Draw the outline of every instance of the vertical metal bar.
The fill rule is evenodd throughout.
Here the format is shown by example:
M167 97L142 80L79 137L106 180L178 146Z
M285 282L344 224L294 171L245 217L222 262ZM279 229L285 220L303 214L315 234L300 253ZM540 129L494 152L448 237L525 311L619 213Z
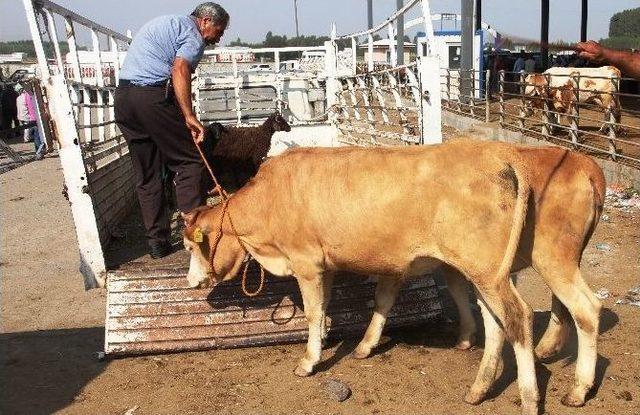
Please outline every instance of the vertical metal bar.
M81 83L83 82L81 70L80 66L79 55L77 50L74 27L73 22L70 17L65 17L65 26L67 38L68 46L71 54L73 58L72 62L73 80Z
M525 124L525 119L524 121L525 113L526 102L525 95L525 72L521 71L518 75L519 75L519 86L518 84L519 90L520 103L519 114L519 127L522 133L524 132Z
M447 96L446 100L448 109L449 108L451 108L451 73L450 69L446 68L446 90Z
M418 80L420 88L420 110L419 114L420 126L420 144L433 144L442 142L442 120L441 105L440 82L439 70L440 66L439 58L435 56L422 57L417 63L418 75Z
M352 37L351 39L352 57L352 62L351 60L352 66L352 71L351 75L356 75L357 73L357 41L356 37Z
M485 75L485 122L487 123L491 122L490 115L491 85L490 84L491 74L491 70L486 70ZM477 0L480 1L482 0Z
M85 126L83 130L84 137L84 142L94 141L93 130L90 126L92 122L91 117L91 96L90 91L87 85L83 85L82 90L82 105L83 103L82 112L82 122Z
M367 0L367 13L368 29L371 29L373 26L373 8L372 6L373 0Z
M373 51L373 38L372 33L368 34L368 56L367 63L368 71L370 72L374 70Z
M612 98L615 108L609 108L609 121L610 121L608 134L609 140L609 151L611 155L613 160L616 160L617 151L614 140L617 134L616 132L618 127L617 124L619 120L617 114L621 113L620 112L619 93L619 88L620 78L614 77L616 78L611 78L612 86L612 93L611 91Z
M577 147L579 135L579 126L578 124L579 120L580 78L579 73L575 74L570 76L573 91L572 92L572 101L569 108L570 114L570 128L569 132L572 143L575 149Z
M548 45L549 23L549 0L541 0L541 21L540 50L542 62L542 71L546 70L549 66L548 57Z
M473 0L461 0L462 30L461 53L459 87L460 96L466 101L466 97L470 95L469 92L472 88L470 84L470 74L473 69L473 46L474 42L473 23Z
M113 70L114 68L114 84L115 86L119 85L119 73L121 66L120 61L120 57L117 42L113 36L109 36L110 50L114 56L115 60Z
M549 102L550 102L549 96L550 74L545 74L545 78L544 93L542 97L543 106L542 117L542 135L548 139L552 134L554 129L551 124L553 120L552 120L550 112Z
M586 42L587 40L588 10L588 0L582 0L581 17L581 31L580 38L581 42Z
M60 74L64 75L64 69L63 60L60 49L57 35L57 31L54 17L52 13L47 9L43 9L47 20L48 26L47 25L49 38L53 45L56 58L56 65Z
M104 114L103 92L104 86L104 81L102 60L100 48L100 43L98 33L93 29L91 29L91 33L93 48L93 53L95 61L95 66L96 78L95 85L97 86L96 93L97 114L98 132L98 141L105 141Z
M274 57L275 71L276 73L280 73L280 52L276 50L274 53Z
M472 116L475 116L475 89L476 83L475 85L476 79L475 72L473 69L470 74L470 83L471 87L472 87L470 96L468 101L469 105L470 112Z
M388 30L389 45L390 59L390 63L392 67L396 67L397 65L397 60L396 49L394 43L394 33L393 22L389 22L387 26Z
M427 38L427 48L425 56L430 56L433 54L434 34L433 27L433 23L431 19L431 14L430 9L429 0L421 0L421 7L425 34Z
M404 65L404 14L400 14L397 18L396 22L397 34L396 39L397 61L397 65ZM396 5L398 10L403 7L403 0L396 0Z
M41 74L42 82L48 82L50 75L46 55L44 51L36 14L31 0L23 0L23 4L25 8L26 15L34 45L35 50L38 62L38 66Z
M477 31L482 29L482 0L475 0L475 28L474 33L478 32Z
M499 107L500 123L501 127L505 125L505 116L504 93L505 71L500 69L499 74L499 85L498 83L499 91Z

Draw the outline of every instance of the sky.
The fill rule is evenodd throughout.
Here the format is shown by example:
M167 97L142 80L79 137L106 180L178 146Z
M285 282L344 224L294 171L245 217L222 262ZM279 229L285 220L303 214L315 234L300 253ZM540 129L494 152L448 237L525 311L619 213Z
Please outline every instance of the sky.
M147 21L156 16L167 14L188 14L200 1L152 0L53 0L59 4L123 34L130 28L134 33ZM221 43L225 44L239 37L244 41L261 42L269 29L275 34L295 35L293 0L217 0L231 15L231 23ZM336 23L338 34L346 34L365 29L367 24L366 9L366 0L298 0L299 32L305 35L329 35L332 21ZM531 39L540 38L540 0L483 0L483 21L503 33ZM562 40L572 42L579 40L581 0L550 0L550 41ZM596 40L607 36L610 17L616 12L640 6L640 0L590 0L588 23L588 37ZM0 0L0 41L30 39L29 32L22 0ZM374 0L374 24L382 22L396 8L396 0ZM460 13L460 0L430 0L431 13Z

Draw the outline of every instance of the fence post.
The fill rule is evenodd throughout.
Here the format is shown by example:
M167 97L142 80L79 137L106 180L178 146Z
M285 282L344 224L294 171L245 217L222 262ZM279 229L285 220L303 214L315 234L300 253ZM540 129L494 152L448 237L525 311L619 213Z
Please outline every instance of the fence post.
M418 72L421 95L421 113L423 114L420 127L421 139L421 144L433 144L442 142L441 109L440 79L439 72L439 59L436 55L435 56L421 57L418 61Z
M476 83L476 79L475 70L471 69L470 76L471 74L470 78L471 90L469 100L469 106L470 112L472 116L475 116L475 105Z
M519 119L519 127L522 133L524 132L525 126L525 109L526 105L525 92L525 72L521 71L519 74L519 94L520 98Z
M612 86L612 101L615 106L612 110L611 105L608 110L609 116L609 122L610 122L608 130L609 144L609 151L614 161L616 160L617 149L616 149L614 140L612 140L616 138L616 131L618 127L620 110L619 95L619 86L620 78L614 77L616 78L611 78Z
M504 126L505 122L504 109L505 111L504 100L504 91L505 71L500 69L499 74L499 80L498 84L499 90L499 104L500 126Z
M572 101L570 104L570 129L569 131L572 143L574 148L577 148L579 135L579 111L580 81L580 77L579 73L575 73L571 75L572 93Z
M553 129L551 125L551 117L554 115L550 113L549 103L550 101L549 94L550 74L544 74L545 78L544 93L541 97L542 101L543 109L541 114L542 118L542 125L541 132L543 136L547 139L552 135Z
M338 104L339 97L338 96L339 90L337 84L337 53L336 46L334 41L324 41L325 51L325 65L326 87L327 111L329 111L329 121L335 125L337 121L335 113L330 112L332 107Z
M451 108L451 76L450 69L446 68L446 89L447 97L446 101L448 109L449 108Z
M490 84L491 72L490 70L486 70L485 75L485 122L488 123L490 122L490 108L491 88L490 90L491 85Z

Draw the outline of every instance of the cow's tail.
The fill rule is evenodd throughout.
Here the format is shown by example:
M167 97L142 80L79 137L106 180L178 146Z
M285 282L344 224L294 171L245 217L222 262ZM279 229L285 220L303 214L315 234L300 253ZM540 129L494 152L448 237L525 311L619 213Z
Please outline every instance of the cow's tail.
M604 175L601 168L594 162L590 160L592 165L592 171L588 173L588 177L593 193L592 210L593 208L592 216L586 232L582 248L581 257L599 221L603 211L606 193L606 183Z
M525 176L522 168L514 168L511 164L507 164L507 167L502 171L507 173L509 179L513 182L514 188L517 192L513 219L509 239L504 256L497 275L501 277L509 274L513 264L518 247L524 225L527 212L528 201L530 193L529 178Z

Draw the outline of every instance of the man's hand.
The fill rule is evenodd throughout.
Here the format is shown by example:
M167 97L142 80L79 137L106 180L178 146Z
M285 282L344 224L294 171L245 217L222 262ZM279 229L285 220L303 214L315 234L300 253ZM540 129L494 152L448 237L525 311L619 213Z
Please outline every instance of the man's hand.
M587 42L581 42L576 45L576 50L579 56L586 59L598 64L605 62L605 52L603 47L598 43L591 40Z
M187 127L190 131L193 138L197 144L203 143L205 130L203 126L197 118L192 114L185 117L185 122Z

